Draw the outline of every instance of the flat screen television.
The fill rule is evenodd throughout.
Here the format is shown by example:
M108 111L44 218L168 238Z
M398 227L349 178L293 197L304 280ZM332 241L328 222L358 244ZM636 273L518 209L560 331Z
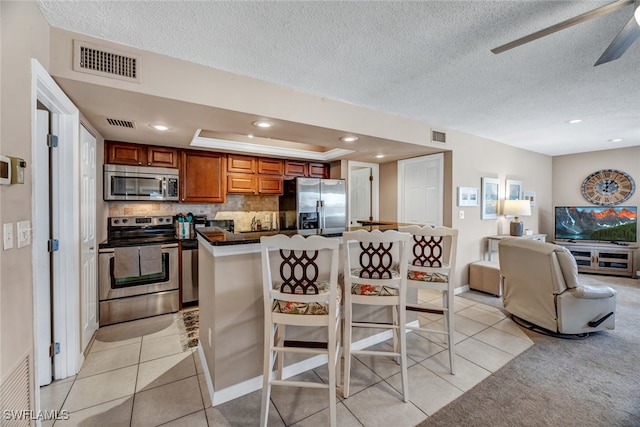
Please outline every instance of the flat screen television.
M555 239L563 239L573 241L585 240L590 241L619 242L637 242L637 206L556 206L555 211Z

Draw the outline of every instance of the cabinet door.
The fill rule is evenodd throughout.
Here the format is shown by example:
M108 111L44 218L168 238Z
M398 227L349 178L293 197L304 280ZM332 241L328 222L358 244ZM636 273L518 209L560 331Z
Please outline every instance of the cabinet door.
M285 160L284 175L291 176L297 176L304 177L308 175L308 163L303 161Z
M112 141L105 141L105 162L109 164L116 164L141 166L146 165L147 161L146 154L147 151L145 146L136 144Z
M258 176L258 194L283 195L283 181L282 177L278 177L272 176L265 175L261 176Z
M147 146L147 165L157 167L178 168L178 150L173 148L154 146Z
M254 157L237 155L233 154L228 154L227 172L252 174L256 172L256 158Z
M258 158L258 174L277 175L282 175L284 171L283 161L278 159Z
M227 193L242 194L257 194L256 185L256 176L248 174L227 174Z
M181 189L181 202L223 203L225 201L226 191L226 186L224 180L226 165L226 155L218 153L213 153L196 151L184 150L181 155L180 181Z
M327 179L330 175L329 165L322 163L316 163L310 162L308 165L308 176L315 178L323 178Z

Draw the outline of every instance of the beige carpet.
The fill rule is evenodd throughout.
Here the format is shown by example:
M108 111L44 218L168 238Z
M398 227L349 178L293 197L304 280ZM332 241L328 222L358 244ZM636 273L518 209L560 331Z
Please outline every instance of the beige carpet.
M595 333L583 340L570 340L555 338L527 331L535 345L494 374L426 420L421 426L609 426L640 426L640 280L605 276L580 274L581 282L587 284L608 284L618 291L615 330ZM471 290L461 296L495 306L501 306L501 299Z

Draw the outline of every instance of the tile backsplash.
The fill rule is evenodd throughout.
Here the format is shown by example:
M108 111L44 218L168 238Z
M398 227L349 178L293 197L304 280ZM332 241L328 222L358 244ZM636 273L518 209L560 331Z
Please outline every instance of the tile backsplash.
M109 216L157 216L176 215L180 213L186 214L190 212L194 215L203 215L210 219L233 219L236 231L250 231L253 218L261 221L263 230L271 229L273 225L273 216L277 217L278 207L278 196L259 196L227 195L225 203L205 204L195 204L160 202L108 202Z

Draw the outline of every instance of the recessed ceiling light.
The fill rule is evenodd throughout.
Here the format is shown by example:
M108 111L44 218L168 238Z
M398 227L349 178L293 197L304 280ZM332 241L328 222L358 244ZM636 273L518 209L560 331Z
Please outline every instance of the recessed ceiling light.
M262 128L270 128L275 126L275 123L271 121L265 120L257 120L259 121L254 121L253 124L254 126Z
M374 157L378 158L383 158L386 156L383 154L379 154Z
M608 141L613 142L620 142L624 140L621 138L617 138L615 139L611 139Z
M168 126L161 124L150 124L151 127L159 131L166 131L170 129Z
M346 142L353 142L358 140L359 138L356 136L351 135L347 135L340 138L341 141Z
M572 119L574 120L570 120L566 123L572 124L576 124L582 122L582 120L580 119Z

